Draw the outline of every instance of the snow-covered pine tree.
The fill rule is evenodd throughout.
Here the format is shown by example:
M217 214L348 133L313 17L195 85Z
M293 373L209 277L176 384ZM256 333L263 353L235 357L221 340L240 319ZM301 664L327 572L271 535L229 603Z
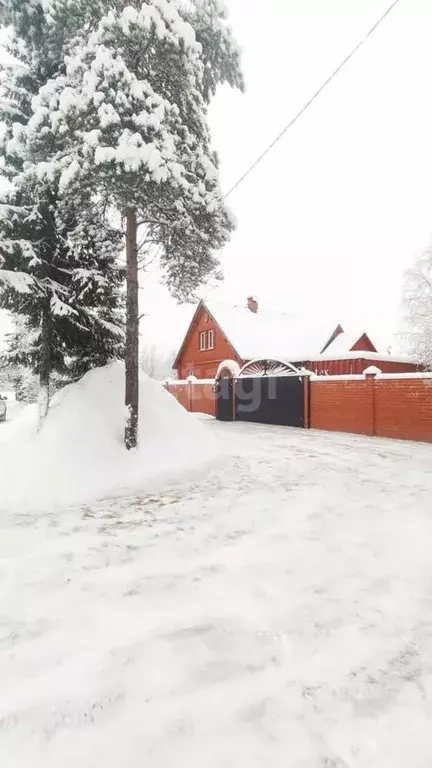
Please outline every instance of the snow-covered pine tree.
M166 282L177 299L188 298L204 280L218 273L217 251L226 244L234 225L219 188L218 159L211 146L207 117L208 104L219 82L243 87L238 50L226 21L226 10L221 0L116 0L100 0L99 7L104 11L96 25L94 13L65 61L65 70L43 88L33 103L34 113L29 125L35 142L39 136L50 136L53 164L64 167L59 186L66 191L71 183L94 187L105 200L123 213L126 224L127 279L126 404L129 414L125 431L126 447L131 448L137 444L138 406L138 315L137 230L143 229L144 248L158 248ZM69 136L69 148L55 149L62 136ZM40 164L36 173L44 174L44 165ZM55 13L51 12L51 22L56 25Z
M120 242L118 231L110 225L106 203L95 197L91 189L70 186L69 194L60 194L61 164L49 163L52 152L51 135L34 135L31 128L33 112L32 100L46 84L47 78L63 67L63 60L51 39L41 6L36 2L20 3L10 0L3 9L6 21L15 25L15 34L11 42L12 66L3 66L0 108L3 131L0 153L3 161L2 173L13 186L0 207L0 306L23 318L31 342L25 363L41 378L40 416L42 421L48 409L50 376L53 371L75 377L94 365L102 364L113 357L123 356L124 346L120 295L123 273L117 263ZM57 136L55 152L67 151L68 137ZM18 363L21 352L12 343L9 348L9 361Z

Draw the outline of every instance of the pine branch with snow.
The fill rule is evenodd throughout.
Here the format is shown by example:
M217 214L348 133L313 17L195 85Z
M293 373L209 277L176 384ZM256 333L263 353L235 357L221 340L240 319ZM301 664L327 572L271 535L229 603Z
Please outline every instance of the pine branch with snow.
M207 118L208 102L218 83L226 82L242 86L238 51L225 21L225 12L218 2L191 4L183 7L160 0L146 3L105 3L105 15L90 34L77 39L73 53L67 57L65 74L52 79L33 101L34 113L29 125L30 140L40 160L35 168L38 174L50 176L53 164L61 168L60 191L94 183L105 197L123 211L132 203L149 240L162 245L161 264L167 284L178 298L189 298L200 283L219 273L217 253L227 242L233 227L233 220L224 204L218 181L218 158L211 149ZM50 136L53 147L61 134L72 137L68 152L62 145L49 164L39 146L46 141L42 136Z

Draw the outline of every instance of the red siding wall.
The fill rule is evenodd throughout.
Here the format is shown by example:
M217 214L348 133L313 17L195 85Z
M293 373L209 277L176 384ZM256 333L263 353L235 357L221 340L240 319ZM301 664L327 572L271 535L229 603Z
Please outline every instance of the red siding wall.
M343 375L362 374L366 369L372 365L377 367L384 373L414 373L419 371L420 367L413 363L396 362L385 360L366 360L363 358L355 359L335 360L295 363L299 368L303 367L312 372L319 375Z
M191 373L198 378L215 378L220 363L227 359L235 360L240 362L229 342L223 335L219 328L207 314L202 307L198 312L193 326L188 334L178 360L177 372L179 380L186 379ZM200 333L213 329L215 345L213 350L200 351Z
M422 367L413 363L402 363L387 361L383 360L372 364L377 366L383 373L414 373L422 371Z
M350 432L384 437L432 442L432 379L428 378L422 379L418 378L349 380L326 380L324 376L322 380L312 380L310 387L310 424L312 428L333 431Z

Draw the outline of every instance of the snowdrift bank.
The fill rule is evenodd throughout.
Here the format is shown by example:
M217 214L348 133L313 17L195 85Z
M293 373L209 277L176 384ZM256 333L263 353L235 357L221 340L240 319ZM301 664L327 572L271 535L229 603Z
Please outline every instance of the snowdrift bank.
M184 410L161 385L142 374L140 385L140 444L136 451L127 453L123 446L124 417L124 366L119 362L91 371L78 384L69 385L54 397L44 428L39 435L36 431L36 408L30 405L12 422L0 430L0 509L47 509L59 506L87 503L102 497L151 492L158 484L178 481L185 470L195 469L210 461L216 450L216 445L204 424Z

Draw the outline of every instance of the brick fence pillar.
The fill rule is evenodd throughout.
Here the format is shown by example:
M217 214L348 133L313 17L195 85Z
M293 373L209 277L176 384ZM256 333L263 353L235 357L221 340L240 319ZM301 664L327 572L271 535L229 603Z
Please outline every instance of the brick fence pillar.
M310 382L310 375L304 375L303 378L303 398L304 406L303 421L303 425L305 429L310 429L311 425L310 400L310 391L311 387Z
M371 366L365 370L364 373L370 392L371 423L372 425L370 435L375 436L376 434L376 402L375 381L376 377L381 374L381 370L374 366Z

